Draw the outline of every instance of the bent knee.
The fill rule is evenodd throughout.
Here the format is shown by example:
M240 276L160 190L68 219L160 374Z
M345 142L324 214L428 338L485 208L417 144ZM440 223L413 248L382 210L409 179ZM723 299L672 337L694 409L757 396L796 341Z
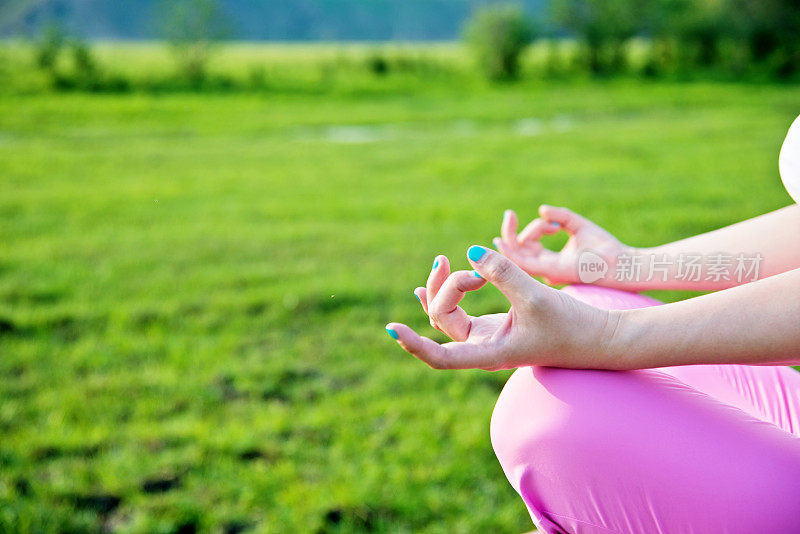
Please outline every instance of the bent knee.
M512 486L521 495L532 515L544 523L552 516L560 528L543 529L547 532L588 532L587 526L597 526L597 532L630 530L631 517L642 523L641 532L658 531L667 524L670 532L715 532L714 525L733 525L730 531L756 531L763 514L781 531L796 531L799 525L795 512L800 496L796 482L800 474L800 449L794 436L716 400L659 370L607 371L530 367L518 369L510 378L497 401L491 423L491 439L496 454ZM632 485L637 486L637 501L613 497L626 495ZM748 505L731 509L730 502L740 500ZM611 498L598 500L598 488Z
M621 450L618 440L633 437L637 428L649 428L652 423L648 410L663 402L659 390L664 387L689 389L671 377L653 370L626 371L588 370L536 367L519 368L507 382L496 403L492 417L490 431L493 448L509 479L515 467L522 464L556 466L576 463L575 451L582 451L581 459L604 457L610 450Z
M563 445L576 438L576 429L572 421L575 409L574 404L565 402L557 393L565 387L579 389L585 382L585 375L595 371L588 371L541 367L527 367L516 370L506 384L497 401L492 415L490 429L491 442L498 459L510 480L516 465L529 464L534 457L542 458L546 456L553 462L553 454L563 449Z

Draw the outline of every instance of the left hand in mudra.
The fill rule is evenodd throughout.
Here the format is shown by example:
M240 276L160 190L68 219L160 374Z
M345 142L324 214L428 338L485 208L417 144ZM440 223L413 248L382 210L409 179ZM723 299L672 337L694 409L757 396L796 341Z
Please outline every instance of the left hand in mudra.
M479 368L491 371L533 365L579 368L613 368L608 351L613 338L618 315L592 307L535 280L502 254L474 245L468 252L468 258L475 271L450 271L449 260L444 256L437 257L425 287L419 287L414 292L433 326L451 338L452 342L441 344L420 335L402 323L389 323L386 330L405 350L434 368L441 369ZM507 313L471 316L458 305L468 291L478 290L488 282L496 286L510 302L511 307Z

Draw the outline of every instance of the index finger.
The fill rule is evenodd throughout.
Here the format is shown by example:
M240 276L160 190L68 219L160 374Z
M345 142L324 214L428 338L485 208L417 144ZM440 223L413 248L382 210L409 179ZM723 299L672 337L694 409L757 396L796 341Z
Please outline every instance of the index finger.
M451 274L442 285L435 298L428 303L428 313L431 319L435 322L439 329L455 341L467 340L471 325L469 317L465 311L458 305L468 291L474 291L484 286L486 281L474 271L458 271Z
M539 212L542 218L548 221L558 223L568 234L573 235L579 231L588 221L580 215L567 208L551 206L544 204L539 207Z
M532 221L519 233L518 242L520 245L529 244L536 244L545 235L550 235L560 231L560 224L558 223L547 221L541 218L537 218Z

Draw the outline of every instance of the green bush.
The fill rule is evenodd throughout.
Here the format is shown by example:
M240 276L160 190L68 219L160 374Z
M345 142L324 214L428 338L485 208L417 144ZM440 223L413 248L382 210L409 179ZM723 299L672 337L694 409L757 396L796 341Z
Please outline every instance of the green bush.
M389 63L385 56L379 52L373 51L367 58L366 62L368 70L373 74L377 76L383 76L387 74L389 70Z
M748 44L754 62L765 66L769 74L778 78L789 78L800 71L800 11L795 0L728 0L731 6L730 13L739 38Z
M97 67L89 45L82 41L76 40L72 46L72 52L74 65L76 72L86 76L92 76L96 71Z
M475 13L468 23L464 33L467 43L474 52L481 69L490 80L512 79L518 77L519 67L519 59L521 54L534 37L534 31L531 23L521 8L513 5L505 5L482 8Z
M175 56L180 73L193 85L198 86L205 81L207 74L207 65L216 43L224 39L230 32L227 18L216 0L174 0L163 2L162 7L163 34L170 44Z
M55 24L50 24L45 28L36 44L36 62L39 67L45 70L51 71L55 69L58 58L65 43L66 35L62 28Z
M625 49L626 44L642 27L647 7L647 0L555 0L553 4L553 16L558 24L574 33L582 43L585 65L592 74L606 74L620 72L628 65Z
M89 90L99 90L102 86L102 77L98 66L95 60L90 47L87 43L80 40L75 40L72 44L71 48L75 82L77 86Z

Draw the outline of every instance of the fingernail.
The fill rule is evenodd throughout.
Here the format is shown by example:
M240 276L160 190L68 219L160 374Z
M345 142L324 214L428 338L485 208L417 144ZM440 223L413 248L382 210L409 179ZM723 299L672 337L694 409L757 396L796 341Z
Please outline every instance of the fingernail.
M482 258L486 251L484 247L473 245L468 250L468 258L472 261L478 261Z
M561 224L557 222L552 222L554 223L550 223L554 226L560 228L561 226Z
M482 277L477 271L473 270L473 273L475 277L483 279L482 278Z
M419 296L420 295L418 295L414 292L412 292L417 299L417 300L421 302L421 300Z
M432 268L432 270L437 268L439 263L438 258L436 258L433 263Z
M511 212L510 208L509 210L505 210L503 215L504 217L508 217L511 213Z
M397 340L399 336L398 335L396 331L387 327L386 330L389 336L394 339Z

